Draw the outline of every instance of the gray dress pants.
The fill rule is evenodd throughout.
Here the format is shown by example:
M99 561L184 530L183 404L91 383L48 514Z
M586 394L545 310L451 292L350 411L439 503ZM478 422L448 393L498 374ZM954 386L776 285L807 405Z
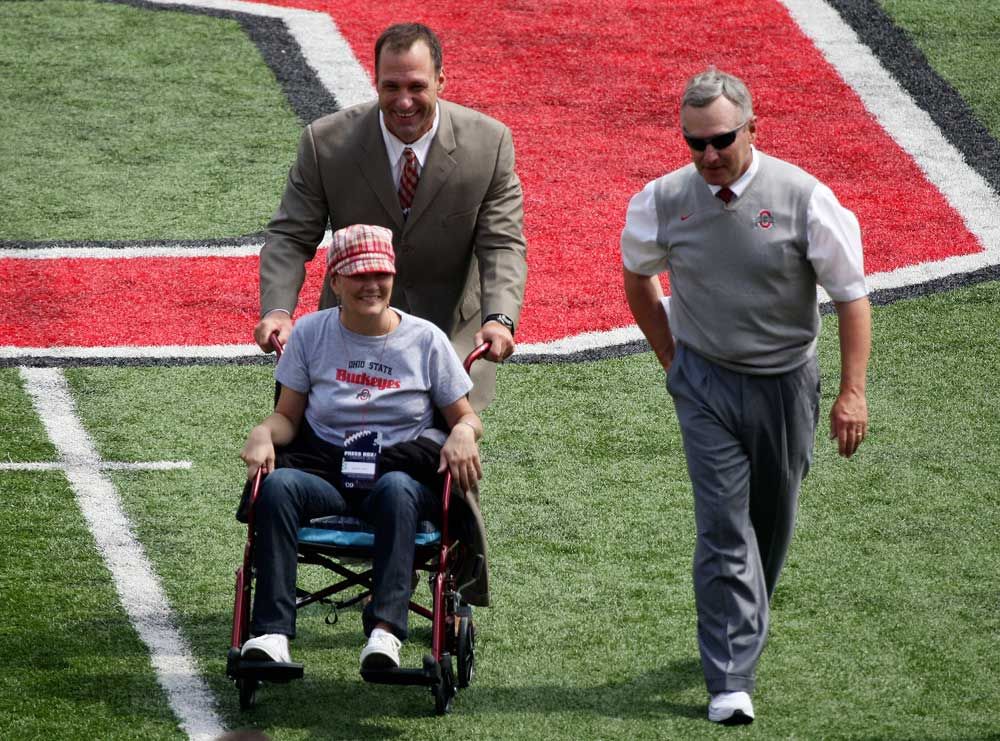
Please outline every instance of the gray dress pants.
M666 381L678 415L694 497L697 534L693 573L698 622L698 642L708 692L754 691L756 665L765 644L769 620L769 601L783 566L794 527L800 485L810 466L819 412L819 370L815 356L794 371L776 375L750 375L727 370L679 344Z

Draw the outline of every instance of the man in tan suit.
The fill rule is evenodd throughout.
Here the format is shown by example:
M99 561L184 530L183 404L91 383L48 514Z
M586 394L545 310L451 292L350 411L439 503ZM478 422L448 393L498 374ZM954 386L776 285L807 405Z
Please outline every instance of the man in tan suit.
M319 119L304 130L279 209L268 226L260 261L261 318L254 337L264 350L270 350L269 337L275 329L284 342L291 330L291 319L305 275L305 263L312 259L328 225L334 230L353 224L381 225L393 230L397 273L391 304L435 323L448 334L461 358L484 340L493 343L487 359L500 362L514 352L513 332L519 318L527 271L521 184L515 172L511 133L505 125L478 112L437 98L445 83L439 39L428 27L416 24L390 26L375 45L377 103L361 104ZM479 362L474 368L473 406L480 411L493 399L497 366ZM336 303L326 281L319 308Z

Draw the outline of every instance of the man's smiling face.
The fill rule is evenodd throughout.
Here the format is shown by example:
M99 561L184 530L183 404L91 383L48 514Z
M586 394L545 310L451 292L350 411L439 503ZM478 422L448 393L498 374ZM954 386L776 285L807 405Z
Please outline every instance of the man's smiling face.
M404 143L413 143L431 129L435 115L438 95L444 86L444 70L436 71L430 50L425 42L418 40L409 49L398 51L383 49L379 57L376 72L376 85L380 107L387 129Z

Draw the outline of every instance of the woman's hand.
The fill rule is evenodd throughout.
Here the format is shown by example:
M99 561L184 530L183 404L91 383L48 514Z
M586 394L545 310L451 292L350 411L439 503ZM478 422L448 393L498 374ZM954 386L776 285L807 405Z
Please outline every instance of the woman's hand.
M451 471L453 480L465 491L478 492L478 482L482 477L482 470L476 438L481 434L481 430L474 422L463 419L453 426L450 434L441 451L438 473L442 473L447 469Z
M305 393L297 392L287 387L282 387L274 412L251 430L240 456L247 465L249 478L253 478L259 469L263 467L265 474L275 469L275 446L288 445L296 436L305 408L307 397Z
M275 451L270 429L263 424L257 426L252 429L240 454L241 459L247 464L247 479L253 478L259 469L263 467L265 473L274 469L275 461Z

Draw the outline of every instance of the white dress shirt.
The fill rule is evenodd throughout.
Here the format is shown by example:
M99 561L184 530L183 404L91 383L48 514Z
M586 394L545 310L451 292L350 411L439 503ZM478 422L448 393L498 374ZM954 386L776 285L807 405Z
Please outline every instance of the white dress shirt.
M398 190L404 162L403 151L407 147L413 150L417 160L417 172L419 176L426 162L430 147L438 129L440 108L437 104L431 129L413 143L408 144L403 142L390 132L384 123L384 115L380 109L379 114L379 120L387 155L391 170L392 180Z

